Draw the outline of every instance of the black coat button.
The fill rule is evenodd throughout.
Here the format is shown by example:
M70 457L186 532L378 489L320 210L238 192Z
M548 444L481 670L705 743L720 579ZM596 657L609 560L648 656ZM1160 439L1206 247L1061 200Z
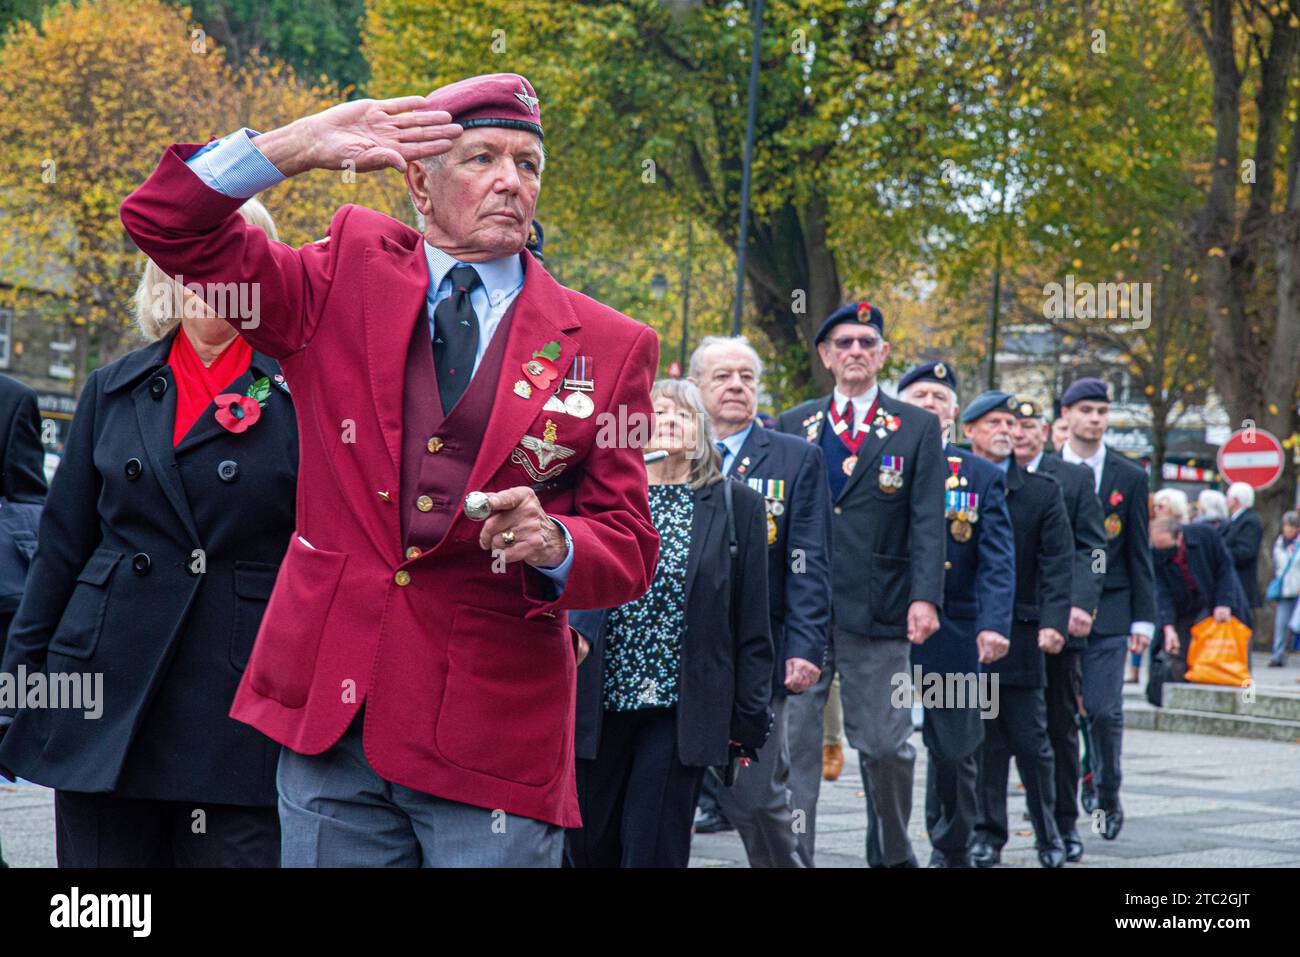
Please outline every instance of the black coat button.
M142 462L137 458L130 458L125 465L125 475L130 480L136 480L142 473Z
M149 573L151 565L151 560L148 554L141 552L134 555L132 561L132 567L135 573L142 576Z
M237 479L238 473L238 464L232 460L223 460L218 467L218 474L221 480L227 482L233 482Z
M167 388L168 384L166 378L157 375L151 382L149 387L152 398L156 400L161 399Z

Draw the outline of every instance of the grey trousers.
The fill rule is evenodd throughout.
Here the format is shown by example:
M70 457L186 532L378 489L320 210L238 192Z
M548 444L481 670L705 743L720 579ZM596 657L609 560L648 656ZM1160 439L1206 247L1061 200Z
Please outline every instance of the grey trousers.
M384 780L371 768L362 750L362 718L360 713L339 741L321 755L301 755L285 747L281 752L277 772L283 867L560 867L565 833L560 827L495 810L450 801Z
M789 699L787 718L791 757L790 793L794 812L805 811L806 831L798 836L805 854L812 860L815 850L815 823L822 768L823 712L832 677L839 673L846 736L850 746L858 750L866 800L868 826L866 859L873 867L915 861L907 831L911 810L915 750L909 741L912 730L911 709L893 707L894 677L899 674L910 688L910 643L899 639L874 639L833 627L821 680L809 691Z
M797 832L803 830L806 823L803 815L792 815L789 789L790 760L787 736L787 698L778 695L770 703L775 717L772 732L758 754L758 761L739 769L733 787L717 787L718 802L724 816L737 828L745 847L750 866L754 868L795 868L812 866L811 857L805 857ZM718 772L710 768L709 775L716 777Z
M822 751L824 740L824 718L827 700L835 670L832 643L828 643L826 658L819 681L802 694L789 697L786 702L786 723L790 767L788 785L791 810L802 826L796 831L800 858L808 866L814 866L816 811L822 779Z

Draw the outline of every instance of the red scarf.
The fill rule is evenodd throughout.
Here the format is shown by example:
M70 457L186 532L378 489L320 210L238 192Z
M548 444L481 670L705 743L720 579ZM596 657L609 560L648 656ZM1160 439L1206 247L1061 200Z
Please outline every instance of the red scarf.
M168 361L176 381L177 397L173 436L173 445L177 447L199 418L211 407L216 396L226 391L232 383L246 372L251 362L252 349L242 338L236 337L217 357L210 366L205 366L184 331L179 329L173 341Z

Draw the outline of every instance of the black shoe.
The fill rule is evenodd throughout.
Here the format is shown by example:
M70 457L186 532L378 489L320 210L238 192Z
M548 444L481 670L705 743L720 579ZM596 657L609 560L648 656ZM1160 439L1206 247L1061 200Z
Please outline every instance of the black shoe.
M947 852L933 848L928 867L933 868L968 868L972 867L968 852Z
M1104 811L1105 819L1102 835L1104 839L1112 841L1116 839L1121 830L1124 819L1123 810L1117 807L1113 809Z
M886 868L891 869L904 869L919 868L920 865L914 857L910 857L906 860L895 864L886 865Z
M1098 805L1097 793L1094 787L1092 787L1090 780L1085 779L1081 792L1080 801L1085 813L1091 815Z
M1000 849L984 842L977 841L971 845L969 856L972 864L976 867L984 868L993 867L1001 862Z
M1066 861L1066 853L1064 847L1050 847L1037 850L1037 855L1041 866L1045 868L1058 868L1062 867Z
M1081 860L1084 852L1084 846L1077 831L1062 832L1062 836L1067 862L1075 863Z
M702 811L695 821L694 827L695 833L715 833L735 830L734 825L718 812L712 811Z
M1283 661L1271 659L1268 663L1268 667L1273 668L1280 668L1285 666L1285 662Z

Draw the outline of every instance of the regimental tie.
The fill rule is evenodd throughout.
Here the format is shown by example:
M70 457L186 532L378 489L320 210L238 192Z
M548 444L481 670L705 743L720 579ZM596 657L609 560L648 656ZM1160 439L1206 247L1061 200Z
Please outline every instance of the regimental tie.
M854 406L851 400L846 401L843 413L837 409L833 399L830 405L830 421L832 429L850 453L841 466L845 476L851 476L857 463L859 449L868 432L867 428L857 432L853 427L856 423ZM878 404L879 391L864 420L867 424L871 422Z
M448 415L467 387L472 376L479 340L479 322L471 302L470 292L481 285L481 278L472 265L459 265L452 268L449 274L452 285L452 293L437 305L434 312L434 329L433 350L438 386L444 415Z

